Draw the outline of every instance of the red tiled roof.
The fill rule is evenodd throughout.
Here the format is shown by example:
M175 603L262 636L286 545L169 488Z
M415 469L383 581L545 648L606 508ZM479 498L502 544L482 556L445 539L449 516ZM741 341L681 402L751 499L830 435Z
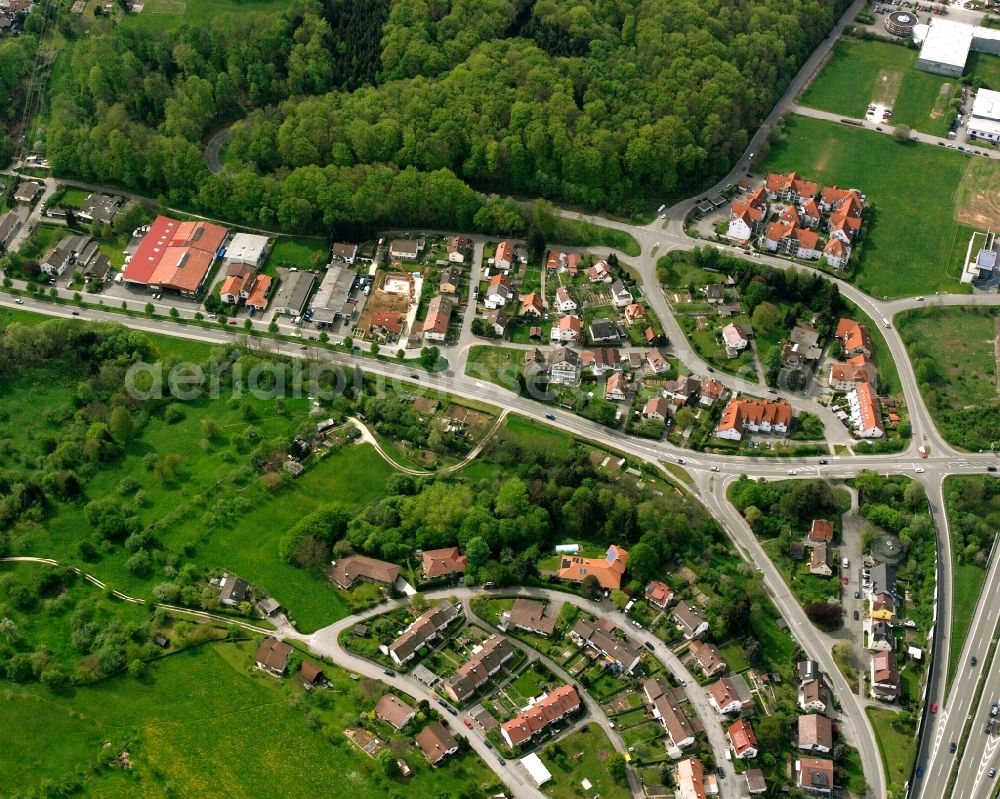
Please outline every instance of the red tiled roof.
M834 530L834 526L831 521L823 519L814 519L808 536L810 541L823 542L828 543L832 541Z
M728 736L738 758L749 749L758 749L758 743L751 725L747 721L740 720L732 724L728 729Z
M126 279L131 282L177 289L183 291L195 291L203 280L228 234L225 228L206 222L180 221L160 215L154 221L125 269Z
M868 382L857 384L855 391L857 395L863 429L875 428L884 431L879 400L873 388Z
M452 547L423 551L422 555L423 571L426 577L431 579L455 573L464 573L467 563L467 557L461 554L458 547Z
M580 699L574 686L562 685L532 705L520 715L504 723L502 729L512 746L517 746L528 740L536 733L545 727L577 709L580 705Z
M249 297L246 301L246 305L261 309L265 308L268 301L266 296L270 288L273 279L267 275L258 275L253 284Z
M577 582L581 582L588 576L592 575L596 577L603 588L620 589L622 574L623 576L629 555L628 551L612 544L604 558L563 557L558 574L560 578Z

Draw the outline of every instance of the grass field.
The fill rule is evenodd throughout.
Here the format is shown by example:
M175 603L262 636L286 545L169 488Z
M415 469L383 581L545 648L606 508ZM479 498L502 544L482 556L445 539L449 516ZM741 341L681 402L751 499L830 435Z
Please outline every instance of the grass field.
M952 567L953 584L951 638L947 678L947 686L950 687L951 681L958 667L962 651L972 620L986 575L986 570L974 565L955 562Z
M991 160L978 159L971 161L959 187L956 200L957 218L962 223L983 228L995 228L1000 225L1000 173Z
M180 553L200 567L229 569L278 598L305 631L328 624L349 613L349 601L322 580L281 560L278 549L281 537L305 514L325 503L340 503L354 510L376 499L394 471L369 445L348 446L313 464L301 477L271 493L259 486L245 456L237 454L238 440L252 425L266 439L292 434L304 420L308 399L288 399L284 414L267 400L244 400L253 411L252 422L245 418L241 403L234 405L225 396L183 403L184 420L170 424L157 414L122 456L96 472L86 485L87 498L119 495L121 481L129 476L146 495L138 514L144 523L156 523L156 534L166 552ZM0 407L12 446L24 453L37 452L49 426L38 409L68 407L83 373L38 367L24 370L0 392ZM84 504L59 504L42 525L22 525L12 534L12 552L79 563L78 544L91 533L83 513ZM88 570L122 591L145 597L163 577L158 568L148 577L136 576L125 567L129 552L121 548L86 566ZM144 464L147 453L179 453L182 459L176 480L161 480ZM220 431L211 441L205 439L201 423L210 417ZM193 354L186 346L173 352L180 357Z
M944 87L944 97L948 98L959 82L915 69L917 51L883 42L841 40L821 74L800 98L803 105L855 118L863 118L870 102L886 102L893 110L892 124L905 124L916 130L940 136L945 136L949 128L944 108L935 109Z
M892 725L892 721L897 714L893 711L866 708L866 711L873 726L884 766L890 795L895 795L895 791L900 791L910 776L916 754L916 741L912 734L907 734L897 731Z
M809 118L792 116L787 122L785 137L773 145L766 164L766 171L779 172L798 171L804 176L823 184L856 187L866 194L870 203L863 234L863 256L856 282L864 290L878 297L897 297L932 293L936 290L961 291L956 265L964 256L970 229L955 222L956 193L970 158L953 150L918 144L900 145L890 137Z
M554 223L555 229L550 237L553 243L582 247L591 246L602 246L618 250L626 255L634 257L639 256L641 252L640 246L631 235L623 231L594 224L586 221L557 217Z
M415 796L440 796L467 787L485 796L495 780L482 762L469 754L441 769L430 769L411 742L400 741L402 755L415 772L407 786L379 775L377 764L352 745L340 732L367 703L343 671L325 667L334 687L324 692L329 708L320 708L292 684L249 672L257 641L204 646L169 657L153 665L142 682L124 676L57 695L40 686L2 683L5 723L0 726L0 743L6 755L0 759L0 779L7 790L28 792L47 780L57 780L89 769L94 761L102 764L84 783L86 796L117 797L195 797L222 795L290 797L333 795L389 795L405 789ZM102 765L127 748L133 767L127 771ZM317 727L324 724L328 738Z
M275 243L265 263L264 271L270 274L275 274L274 269L278 266L317 269L327 263L329 252L329 245L325 240L304 238L279 238Z
M254 12L279 13L288 9L291 5L290 0L145 0L145 7L141 13L126 15L123 25L148 31L155 30L170 30L185 24L196 26L203 24L210 18L221 14Z
M493 345L473 345L469 351L465 372L468 376L493 383L507 389L514 390L517 385L517 375L521 371L524 361L524 351Z
M979 80L984 87L994 90L1000 90L1000 57L984 53L970 52L966 66L966 75L975 80Z
M896 317L896 325L909 351L921 391L942 433L951 443L971 449L988 448L997 431L997 414L1000 409L1000 394L997 383L995 338L997 334L997 317L988 310L954 307L950 308L931 308L909 311Z
M541 759L552 775L552 780L542 787L542 791L552 799L576 799L581 796L599 795L605 799L627 799L632 795L627 788L614 782L602 764L614 750L602 728L595 724L590 724L587 732L577 732L559 742L566 757L555 763L547 754L540 753ZM590 781L592 788L583 791L580 783L584 778ZM582 752L582 758L577 762L570 758Z

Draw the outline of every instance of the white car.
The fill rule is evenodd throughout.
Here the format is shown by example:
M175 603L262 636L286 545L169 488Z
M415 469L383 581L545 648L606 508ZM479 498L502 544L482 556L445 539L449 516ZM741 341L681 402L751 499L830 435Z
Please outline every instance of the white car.
M921 467L917 467L916 469L915 467L915 473L921 474L925 472L925 469Z
M786 475L793 476L797 475L797 470L788 470Z

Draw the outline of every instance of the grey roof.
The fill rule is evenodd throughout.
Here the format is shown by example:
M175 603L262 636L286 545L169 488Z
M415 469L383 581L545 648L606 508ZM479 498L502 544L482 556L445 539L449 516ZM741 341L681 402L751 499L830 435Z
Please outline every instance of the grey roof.
M226 602L228 600L237 603L246 599L250 587L247 582L237 577L228 574L223 580L220 593L220 601Z
M870 581L873 592L884 591L894 595L896 591L896 583L895 570L892 565L879 563L872 567L870 573Z
M619 338L619 331L617 325L611 320L604 319L594 321L590 324L589 329L592 340L596 342Z
M278 290L273 299L272 304L276 309L289 308L297 312L302 310L315 282L315 273L308 271L292 271L282 268L278 268L280 283Z
M623 641L619 641L588 620L582 619L573 627L573 633L591 646L630 670L639 658L639 653L633 642L626 637Z
M459 611L451 603L443 602L429 609L422 614L390 645L389 650L395 652L399 660L404 660L415 652L459 615Z
M514 654L514 647L508 638L500 636L495 636L484 643L481 650L470 658L447 682L458 698L458 701L463 702L488 680L490 674Z
M106 224L112 221L119 211L121 198L102 194L92 194L87 197L80 210L80 217L87 219L92 219Z
M0 245L4 244L16 228L19 222L19 218L12 210L0 217Z
M311 304L313 312L313 320L318 323L331 324L337 316L342 314L355 279L358 275L356 271L333 264L329 266Z
M553 366L564 362L576 366L579 362L579 353L567 347L557 347L552 349L549 361Z

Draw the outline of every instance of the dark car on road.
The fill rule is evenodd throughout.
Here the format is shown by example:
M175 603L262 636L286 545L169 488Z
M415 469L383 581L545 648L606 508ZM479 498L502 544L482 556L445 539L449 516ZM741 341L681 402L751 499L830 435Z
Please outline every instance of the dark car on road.
M953 741L952 741L949 746L949 752L953 754L957 751L957 743Z
M386 668L388 669L384 669L384 674L391 677L397 676L394 670L390 669Z

